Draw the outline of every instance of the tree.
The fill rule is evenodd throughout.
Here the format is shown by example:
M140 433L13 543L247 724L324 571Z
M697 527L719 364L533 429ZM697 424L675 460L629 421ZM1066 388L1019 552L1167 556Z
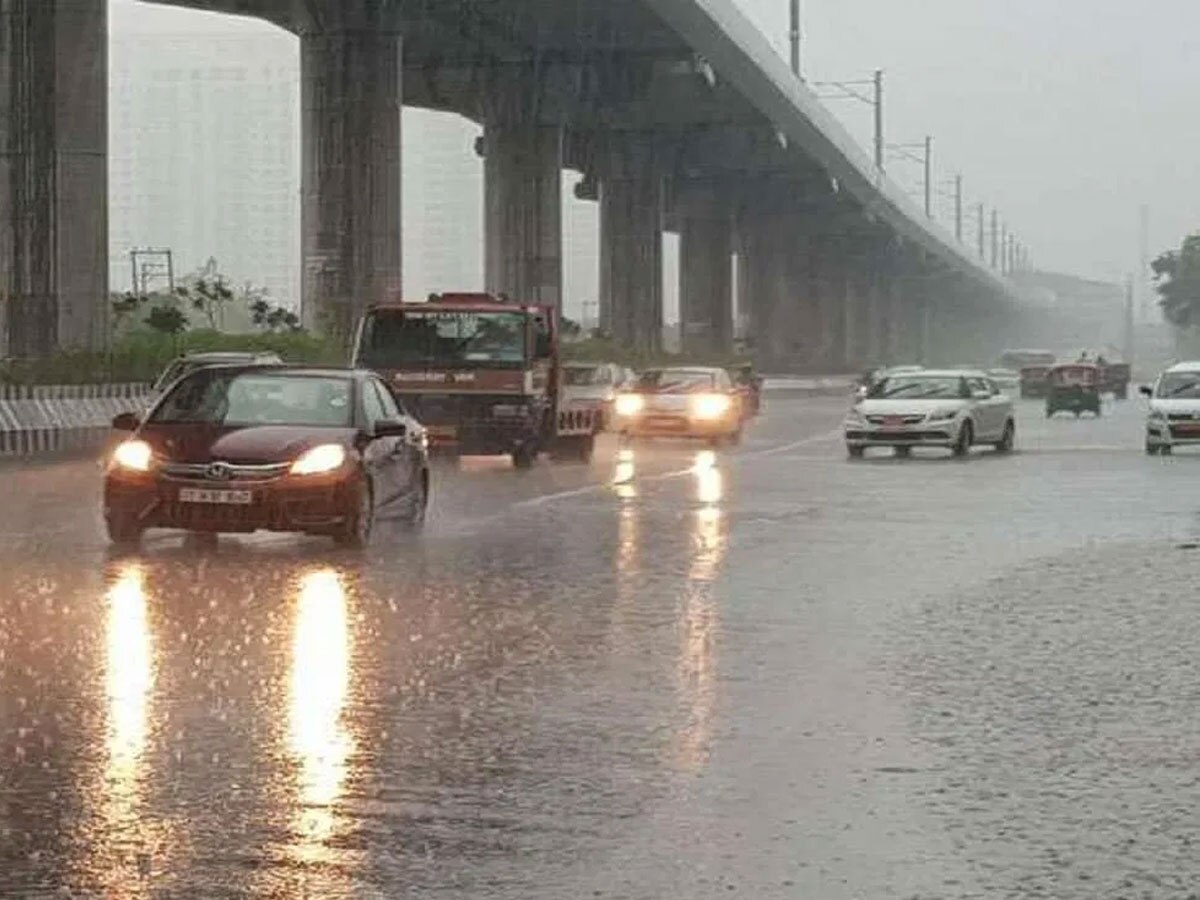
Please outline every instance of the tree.
M191 308L205 316L211 330L219 330L222 311L227 304L234 299L234 293L228 286L223 276L219 275L208 277L201 275L188 284L177 287L176 292Z
M146 318L145 322L150 328L163 333L173 335L178 335L187 329L188 321L186 314L176 305L161 304L152 308Z
M1193 234L1184 239L1180 249L1163 253L1150 264L1160 299L1159 304L1167 321L1179 328L1187 328L1200 324L1200 234Z
M249 307L254 325L264 330L272 332L297 332L302 330L299 316L291 310L278 304L272 304L268 298L266 290L259 290L253 293L248 292Z

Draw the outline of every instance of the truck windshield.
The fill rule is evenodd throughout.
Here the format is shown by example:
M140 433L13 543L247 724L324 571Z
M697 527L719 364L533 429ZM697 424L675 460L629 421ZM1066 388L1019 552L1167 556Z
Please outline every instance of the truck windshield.
M403 367L416 366L457 367L522 366L526 359L526 315L519 312L485 312L450 310L384 310L370 314L365 324L356 355L356 365L368 367Z

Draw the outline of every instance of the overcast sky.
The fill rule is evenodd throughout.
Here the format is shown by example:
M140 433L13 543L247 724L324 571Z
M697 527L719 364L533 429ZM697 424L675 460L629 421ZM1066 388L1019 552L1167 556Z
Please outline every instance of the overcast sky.
M964 174L968 202L993 203L1031 249L1035 264L1084 275L1118 279L1136 266L1138 204L1149 204L1151 251L1171 246L1188 230L1199 230L1200 167L1197 163L1200 5L1193 0L919 0L803 0L806 32L805 67L810 80L859 79L877 67L886 70L886 123L889 141L910 142L932 133L939 179ZM204 27L204 16L175 10L149 11L132 0L112 0L115 22L129 28L135 18L146 28ZM784 54L788 0L736 0ZM866 105L842 102L829 105L865 143L869 139L870 111ZM920 170L897 164L891 170L906 187L919 188Z

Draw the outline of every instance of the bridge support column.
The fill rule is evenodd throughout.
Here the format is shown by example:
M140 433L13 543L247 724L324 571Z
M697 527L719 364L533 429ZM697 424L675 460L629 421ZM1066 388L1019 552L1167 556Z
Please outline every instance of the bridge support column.
M485 128L484 141L485 166L485 281L488 292L507 294L514 299L553 307L561 312L563 268L562 255L562 200L563 128L525 124L524 105L536 88L525 90L517 88L501 98L512 101L492 110Z
M355 2L331 17L342 29L301 34L302 142L303 319L307 327L348 343L359 315L370 304L383 301L402 288L401 143L402 38L374 7Z
M721 193L713 186L689 186L680 197L680 316L684 351L727 355L732 352L732 217Z
M610 323L612 337L620 345L651 353L661 350L663 319L662 267L663 178L652 137L647 136L618 134L611 141L600 186L601 266L601 283L606 289L601 298L601 319Z
M107 204L107 17L105 0L8 0L0 14L0 54L5 72L0 78L0 353L25 358L45 357L60 347L100 348L107 340L108 274Z

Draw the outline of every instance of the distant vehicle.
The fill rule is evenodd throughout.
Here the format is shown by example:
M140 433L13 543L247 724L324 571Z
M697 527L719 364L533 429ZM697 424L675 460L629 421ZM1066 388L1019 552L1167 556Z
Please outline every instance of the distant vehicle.
M1052 366L1048 365L1037 364L1024 366L1019 370L1020 386L1020 397L1026 399L1042 398L1046 396L1048 387L1047 376Z
M385 384L373 373L305 367L221 367L199 368L172 384L146 417L126 412L114 418L113 428L129 434L111 453L104 482L103 514L110 539L117 544L135 544L147 529L162 528L214 533L264 530L329 536L342 545L360 548L369 542L377 515L387 511L412 528L423 522L428 501L429 476L426 438L422 427L401 408Z
M740 393L726 370L712 367L652 368L642 372L632 390L622 392L616 399L614 429L626 437L675 437L707 439L715 444L740 442L747 413Z
M238 351L191 352L175 359L165 368L155 381L152 387L153 393L158 394L184 375L201 367L217 365L259 365L282 364L283 360L278 354L273 352Z
M993 380L1003 393L1013 396L1019 394L1021 382L1020 372L1014 370L999 368L987 370L988 376Z
M600 416L599 429L611 428L612 406L619 391L635 383L636 375L632 370L614 363L567 362L563 364L561 396L563 410L592 410Z
M1171 454L1174 448L1200 445L1200 361L1176 363L1160 374L1153 385L1141 387L1141 393L1149 398L1149 407L1146 425L1145 449L1149 455Z
M1014 446L1016 429L1012 400L1003 394L992 380L982 371L949 369L908 372L889 375L871 385L865 398L857 402L845 418L844 433L848 453L852 458L862 457L866 448L875 446L892 447L898 456L909 456L913 447L938 447L950 449L955 456L966 456L974 444L991 444L1000 452L1010 452Z
M590 459L603 420L595 408L568 409L561 400L562 379L557 319L554 308L515 302L491 294L463 293L436 295L426 302L401 302L370 308L360 322L353 355L354 365L377 371L427 429L433 447L456 455L510 455L516 468L529 469L544 450L565 458Z
M1105 393L1112 393L1115 399L1122 400L1127 399L1129 386L1131 379L1131 366L1127 363L1098 362L1102 370L1102 378L1101 391Z
M1057 355L1049 350L1023 349L1007 350L1002 353L999 360L1000 367L1019 370L1029 366L1053 366L1057 361Z
M1046 412L1047 419L1061 411L1073 413L1077 418L1084 412L1090 412L1097 417L1101 416L1102 408L1100 389L1103 371L1096 365L1089 363L1070 363L1052 366L1047 375Z

